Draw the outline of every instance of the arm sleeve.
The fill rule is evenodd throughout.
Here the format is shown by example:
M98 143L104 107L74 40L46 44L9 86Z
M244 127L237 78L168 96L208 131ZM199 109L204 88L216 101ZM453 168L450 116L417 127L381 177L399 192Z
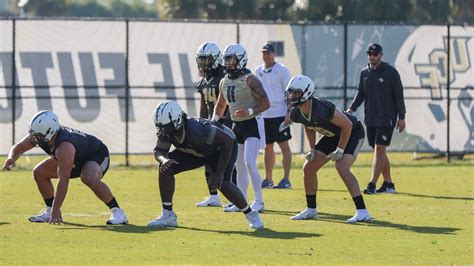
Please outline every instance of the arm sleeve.
M394 87L395 91L394 96L395 94L395 100L397 108L398 114L398 118L402 120L404 120L406 111L405 107L403 90L403 86L398 72L394 69L395 71L395 85Z
M351 109L354 111L356 111L359 106L361 105L365 98L365 91L362 80L363 80L363 75L361 72L360 79L358 89L358 90L352 103L350 106L350 110Z

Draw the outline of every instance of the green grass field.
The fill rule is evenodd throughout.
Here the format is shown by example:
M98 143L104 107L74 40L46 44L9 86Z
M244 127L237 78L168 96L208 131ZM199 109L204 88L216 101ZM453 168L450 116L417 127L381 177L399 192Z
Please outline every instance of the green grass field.
M207 194L202 168L177 176L174 206L180 226L175 229L147 229L146 223L161 213L155 167L138 167L126 168L116 164L108 173L104 180L110 186L121 206L126 211L131 224L124 226L107 226L108 210L80 180L72 180L62 211L65 223L61 225L34 224L27 221L28 216L39 211L43 204L31 175L31 167L42 157L23 158L18 162L19 167L13 171L0 173L0 243L0 265L25 264L225 264L456 264L474 264L474 165L472 157L449 165L442 160L429 160L411 161L411 154L391 154L393 175L399 194L365 196L366 204L375 220L369 224L348 225L343 222L354 214L354 204L331 163L319 175L318 207L320 220L292 221L288 218L303 209L305 205L301 166L303 160L301 155L296 155L292 175L293 190L264 190L266 212L262 216L266 229L259 231L250 230L242 213L224 213L221 208L198 208L193 205ZM371 154L362 154L353 169L362 187L369 181ZM133 164L150 164L150 157L133 157ZM274 174L277 182L282 173L279 167ZM111 160L121 161L118 157Z

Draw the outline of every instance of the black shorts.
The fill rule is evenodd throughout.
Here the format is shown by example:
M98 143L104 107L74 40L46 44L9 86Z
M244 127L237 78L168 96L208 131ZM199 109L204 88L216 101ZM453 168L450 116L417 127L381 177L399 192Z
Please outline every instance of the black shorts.
M277 117L275 118L264 118L265 128L266 144L272 144L275 142L279 143L290 140L292 138L290 130L290 127L286 128L283 132L279 132L279 127L281 123L285 120L285 117Z
M172 159L180 163L178 164L173 164L170 169L176 174L198 168L202 166L206 166L211 172L210 174L214 173L217 169L218 164L220 156L220 152L208 157L202 157L196 156L192 154L186 153L177 149L176 149L168 153L168 158ZM234 141L233 146L232 153L224 173L224 177L223 180L230 181L232 177L232 172L235 166L237 155L238 150L236 141Z
M357 156L364 141L365 137L365 132L362 124L359 120L352 130L351 135L345 149L344 150L344 154L350 154L357 158ZM318 142L315 146L315 149L320 151L327 155L334 151L337 147L340 138L333 137L329 137L323 136Z
M104 177L107 172L109 168L110 162L109 150L105 144L102 144L98 151L91 157L87 160L80 166L79 167L77 166L72 169L70 178L76 178L81 176L81 172L84 164L89 161L93 161L97 163L102 169L102 177Z
M395 128L391 126L387 127L375 127L367 126L367 137L369 145L373 148L374 148L375 144L380 145L389 146L390 144L394 129Z
M236 136L238 145L239 144L244 144L245 140L248 138L254 137L260 139L260 136L258 127L258 123L255 117L247 120L238 122L234 121L233 127L232 129Z

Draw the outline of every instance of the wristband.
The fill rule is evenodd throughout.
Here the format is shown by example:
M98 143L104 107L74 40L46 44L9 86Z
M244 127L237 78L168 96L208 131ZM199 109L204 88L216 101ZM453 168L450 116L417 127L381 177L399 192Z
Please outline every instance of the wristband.
M253 108L248 108L249 117L250 115L251 117L254 113L254 112Z
M214 114L211 120L213 121L217 121L221 118L216 114Z

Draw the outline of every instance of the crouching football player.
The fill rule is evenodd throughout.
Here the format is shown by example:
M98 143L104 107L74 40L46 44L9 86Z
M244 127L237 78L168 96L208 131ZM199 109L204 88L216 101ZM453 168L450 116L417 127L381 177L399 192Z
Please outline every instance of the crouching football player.
M211 192L219 191L231 202L243 211L251 228L256 229L262 229L264 225L257 212L251 209L238 187L230 181L237 155L237 142L234 133L228 128L216 122L206 119L188 118L176 101L164 101L157 106L154 113L154 119L157 130L157 141L154 151L155 159L160 163L158 177L159 187L163 209L161 216L148 223L149 227L178 227L177 217L173 209L173 196L175 189L175 174L206 166L212 171L208 181L208 185ZM171 145L175 147L174 151L169 152Z
M303 167L304 177L304 184L306 195L307 208L290 219L294 220L317 219L316 196L318 186L317 173L329 160L333 160L338 173L345 184L356 206L356 214L345 222L349 223L364 222L371 221L372 217L367 210L356 178L352 173L350 169L356 159L364 140L365 134L362 124L357 118L345 112L339 110L330 102L315 97L315 86L313 80L306 76L298 75L291 79L286 89L285 95L287 103L291 106L290 119L294 122L303 124L311 150L306 157L306 161ZM316 144L316 131L323 135Z
M33 176L39 191L44 200L46 208L37 215L28 217L30 222L47 222L54 224L59 224L63 221L61 213L61 208L67 192L70 179L80 177L82 182L86 184L94 193L102 201L111 209L111 218L107 220L107 224L127 224L128 220L107 185L101 180L107 171L110 163L108 147L94 136L66 127L60 126L58 117L52 111L41 111L32 118L29 127L29 134L11 148L3 167L3 171L8 171L14 166L17 159L24 153L35 147L41 147L50 157L37 164L33 170ZM59 178L55 194L51 178Z

